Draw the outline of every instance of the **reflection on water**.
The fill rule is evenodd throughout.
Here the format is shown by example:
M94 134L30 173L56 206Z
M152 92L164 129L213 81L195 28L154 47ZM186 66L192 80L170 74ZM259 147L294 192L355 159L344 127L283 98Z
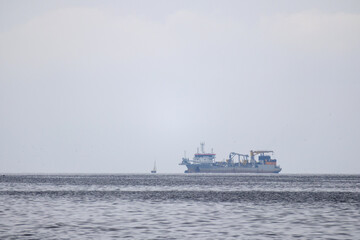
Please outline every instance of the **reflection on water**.
M285 239L291 238L308 239L360 239L360 176L352 175L217 175L210 174L198 175L161 175L139 174L134 175L8 175L0 177L0 239L95 239L122 238L145 239Z

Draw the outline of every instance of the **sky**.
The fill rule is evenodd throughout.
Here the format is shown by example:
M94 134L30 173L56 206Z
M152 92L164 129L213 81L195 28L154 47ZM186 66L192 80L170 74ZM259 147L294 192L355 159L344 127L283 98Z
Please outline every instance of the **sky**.
M284 173L312 174L317 173L360 174L360 162L357 156L360 143L360 1L304 1L210 1L154 1L80 1L0 1L0 173L149 173L156 161L159 173L183 173L186 167L178 165L185 154L192 157L201 142L205 142L205 151L215 150L218 162L227 159L230 152L247 153L251 150L272 150Z

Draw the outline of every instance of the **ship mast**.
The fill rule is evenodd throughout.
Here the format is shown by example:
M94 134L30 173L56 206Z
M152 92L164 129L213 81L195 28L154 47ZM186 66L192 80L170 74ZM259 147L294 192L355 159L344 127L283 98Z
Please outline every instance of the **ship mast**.
M156 165L156 161L154 161L154 167L152 171L150 172L152 173L156 173L157 172Z
M203 142L200 143L201 147L201 152L204 153L205 153L205 148L204 150L205 143Z

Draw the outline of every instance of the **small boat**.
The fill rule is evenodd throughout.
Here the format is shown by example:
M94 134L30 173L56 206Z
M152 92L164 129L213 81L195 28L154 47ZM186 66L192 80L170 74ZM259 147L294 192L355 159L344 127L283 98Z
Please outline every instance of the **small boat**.
M156 165L156 160L154 163L154 167L152 171L150 172L152 173L156 173L157 172Z

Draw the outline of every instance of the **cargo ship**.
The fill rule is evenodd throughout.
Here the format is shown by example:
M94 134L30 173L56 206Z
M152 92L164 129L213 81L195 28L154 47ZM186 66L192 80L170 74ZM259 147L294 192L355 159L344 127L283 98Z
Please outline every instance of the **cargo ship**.
M185 165L187 168L184 173L278 173L282 170L278 164L276 159L272 159L269 153L273 153L273 151L265 150L251 150L250 155L233 152L229 153L229 158L224 161L219 162L215 161L216 155L212 150L211 153L206 153L204 147L206 143L200 143L200 153L199 151L199 147L197 153L194 154L194 158L191 160L185 156L182 158L182 162L178 165Z

